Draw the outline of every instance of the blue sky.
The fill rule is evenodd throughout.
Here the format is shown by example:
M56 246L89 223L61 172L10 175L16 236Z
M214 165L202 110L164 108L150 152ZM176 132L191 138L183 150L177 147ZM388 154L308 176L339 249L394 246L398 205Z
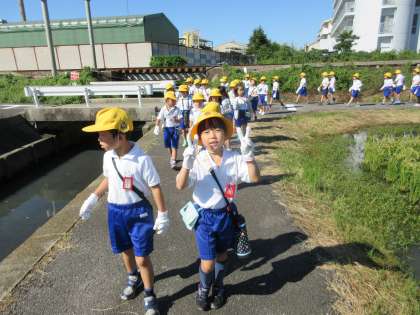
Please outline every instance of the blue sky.
M197 0L193 1L189 0L91 0L92 12L93 16L102 16L157 13L162 12L171 20L178 29L181 35L186 30L199 30L202 37L213 41L215 45L228 41L235 40L246 44L253 29L261 25L270 39L282 43L286 43L301 47L306 43L313 41L322 21L329 18L332 14L332 0L263 0L257 1L245 0L241 1L233 0ZM48 0L50 15L50 19L81 18L85 17L84 0ZM18 5L18 0L1 0L0 19L5 19L12 23L20 20ZM27 20L42 20L41 0L25 0Z

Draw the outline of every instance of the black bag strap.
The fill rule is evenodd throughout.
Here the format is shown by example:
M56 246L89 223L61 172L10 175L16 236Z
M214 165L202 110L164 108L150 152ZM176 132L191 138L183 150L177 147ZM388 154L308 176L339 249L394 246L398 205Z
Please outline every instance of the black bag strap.
M213 168L212 167L209 171L216 183L225 201L227 206L228 212L231 212L230 202L229 201L226 197L223 189L219 181Z
M146 197L145 196L143 192L139 190L136 186L133 185L132 188L133 191L143 200L150 205L150 203ZM122 181L124 181L123 177L119 171L116 164L115 159L113 156L112 161L113 165L118 175Z

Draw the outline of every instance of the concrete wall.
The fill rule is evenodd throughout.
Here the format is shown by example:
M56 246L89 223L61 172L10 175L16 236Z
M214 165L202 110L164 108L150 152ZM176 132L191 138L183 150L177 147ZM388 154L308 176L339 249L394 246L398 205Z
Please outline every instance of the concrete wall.
M99 44L95 46L96 56L98 68L103 69L129 68L132 67L148 67L150 59L152 55L152 43L132 43L130 44ZM38 47L0 48L0 71L35 71L39 70L47 71L51 69L51 66L48 47L43 46ZM56 56L56 63L58 70L77 70L87 66L92 67L93 65L91 53L91 49L89 45L74 45L70 46L55 46Z

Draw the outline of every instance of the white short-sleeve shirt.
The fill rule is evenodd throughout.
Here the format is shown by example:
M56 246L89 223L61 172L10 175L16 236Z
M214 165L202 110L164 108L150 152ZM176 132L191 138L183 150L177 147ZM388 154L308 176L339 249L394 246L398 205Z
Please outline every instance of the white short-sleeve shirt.
M191 110L192 105L192 101L188 96L186 97L182 95L178 98L177 102L176 106L177 106L179 110L183 111L184 110Z
M123 205L133 204L142 200L140 198L134 191L123 188L123 182L119 176L113 165L112 159L114 159L119 172L123 177L132 178L133 185L143 192L146 197L150 196L150 192L149 188L160 184L160 179L155 167L150 157L134 142L130 142L133 146L129 152L120 158L114 150L107 151L104 155L103 162L103 174L108 180L108 203Z
M179 108L175 106L169 108L166 105L161 108L157 118L158 119L162 122L164 127L175 127L179 126L179 122L177 120L180 116L181 114Z
M206 150L202 149L198 154L189 175L189 187L193 187L193 201L203 208L210 209L220 209L225 207L226 203L217 185L209 171L210 167L214 169L217 177L221 185L224 189L230 185L235 185L237 191L237 185L241 182L250 182L247 163L238 151L230 151L224 150L221 166L216 166Z
M260 83L261 84L258 84L257 88L259 96L260 95L267 95L268 93L268 85L264 83Z
M190 112L190 117L189 115L190 123L191 121L192 125L194 125L201 113L202 108L193 107Z
M272 86L272 90L274 91L278 91L279 89L279 82L275 81L274 81Z

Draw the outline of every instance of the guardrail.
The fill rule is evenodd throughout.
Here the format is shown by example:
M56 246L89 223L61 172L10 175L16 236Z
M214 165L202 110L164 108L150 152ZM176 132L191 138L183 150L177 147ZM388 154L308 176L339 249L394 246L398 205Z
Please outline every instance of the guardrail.
M87 107L91 106L89 102L90 97L99 96L111 96L120 95L124 98L128 95L136 95L138 99L138 103L141 108L142 104L141 100L142 95L153 95L154 91L163 93L164 89L158 87L154 88L152 84L134 85L119 85L115 84L111 85L107 85L97 85L75 86L25 86L24 90L25 96L34 98L32 99L36 107L40 106L39 97L60 96L83 96Z

